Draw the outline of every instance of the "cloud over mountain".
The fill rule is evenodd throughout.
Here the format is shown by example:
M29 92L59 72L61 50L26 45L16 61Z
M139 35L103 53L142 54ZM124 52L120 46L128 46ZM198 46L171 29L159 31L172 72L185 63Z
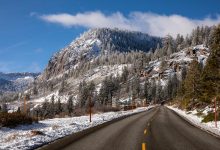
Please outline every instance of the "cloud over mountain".
M112 13L107 15L99 11L92 11L88 12L73 14L64 13L54 14L48 14L40 15L39 18L47 22L59 24L66 27L76 27L78 26L88 28L103 28L101 27L116 28L130 30L139 31L151 34L157 36L164 36L168 34L174 36L178 33L185 35L189 34L195 27L199 25L208 26L214 25L220 23L220 15L218 15L214 18L208 17L201 19L193 19L189 18L179 15L175 14L169 15L163 15L154 13L146 12L132 12L127 16L126 16L119 12Z

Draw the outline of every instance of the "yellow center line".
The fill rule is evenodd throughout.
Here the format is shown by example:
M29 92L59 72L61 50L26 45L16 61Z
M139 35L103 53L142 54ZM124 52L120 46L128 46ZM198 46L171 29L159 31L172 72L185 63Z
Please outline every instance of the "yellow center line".
M147 129L145 129L144 132L145 136L147 133Z
M146 143L142 143L142 150L146 150Z

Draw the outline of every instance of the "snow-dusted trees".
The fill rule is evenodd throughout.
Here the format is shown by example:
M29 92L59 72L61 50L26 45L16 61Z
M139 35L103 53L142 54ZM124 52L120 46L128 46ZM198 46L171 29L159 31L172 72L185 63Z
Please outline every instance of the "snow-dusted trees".
M79 96L78 98L80 102L80 106L83 107L86 105L87 100L89 100L89 98L93 96L93 93L95 89L95 85L94 82L91 82L87 84L85 81L84 81L80 83L79 88Z
M147 51L151 48L156 48L157 43L160 43L161 39L156 37L149 36L149 35L138 32L123 31L121 30L116 29L112 29L104 28L106 29L101 29L97 30L97 37L100 39L102 39L102 49L107 50L108 50L108 52L116 51L127 52L133 50L138 50Z
M162 89L163 91L162 86L160 80L159 80L156 86L156 93L155 98L157 102L158 102L162 101L163 97L163 93Z
M173 99L172 98L172 76L169 76L168 81L166 87L166 92L165 95L166 93L166 98L169 100Z
M105 105L110 104L110 106L112 102L112 98L120 88L120 82L118 77L109 76L111 77L106 77L104 81L103 80L102 85L100 89L99 96L100 103Z
M162 72L166 69L167 65L167 63L163 57L160 64L160 71Z
M50 113L49 115L50 111L48 110L50 110L49 106L50 108L49 104L50 105L48 101L48 100L45 99L45 100L42 105L41 111L40 112L40 116L43 118L47 118L48 117L49 118Z
M51 116L54 116L55 114L55 99L53 94L51 98L51 102L49 108L49 109Z
M8 111L7 104L5 103L3 103L1 107L1 112L7 113Z
M148 98L150 101L154 101L155 100L156 90L156 83L155 79L153 79L150 81L151 85L150 83L149 94L148 96L150 97Z
M138 97L140 96L141 88L140 84L140 80L138 76L137 75L133 76L133 77L131 85L132 83L131 87L132 85L131 89L132 87L132 96L137 98Z
M211 53L207 61L207 63L202 73L202 79L201 77L202 83L202 98L204 101L208 101L210 102L213 97L218 96L219 98L220 88L220 25L218 25L212 33L211 37L212 41L210 41L210 47Z
M59 114L63 111L62 106L60 99L59 97L58 100L55 104L55 110L56 114Z
M126 82L128 78L129 72L127 67L124 67L122 71L121 80L124 84Z
M149 97L150 95L149 91L150 87L150 84L148 80L145 80L144 85L144 97L145 97L147 101L149 101Z
M198 27L192 31L192 33L184 38L182 35L179 34L178 33L176 38L171 37L173 36L168 35L162 39L162 44L161 49L158 45L156 49L153 49L154 51L153 57L152 57L154 60L157 59L167 56L169 57L172 53L177 52L187 47L193 46L201 44L208 46L211 41L212 41L211 36L212 33L216 26L210 27L204 26L206 27Z
M200 27L198 26L197 28L192 31L191 38L192 44L193 46L197 45L202 44L208 45L210 38L211 33L214 29L216 27L207 27L209 26L202 27L204 26Z
M66 84L65 79L62 79L62 81L60 85L59 93L63 93L65 89Z
M164 88L163 91L163 97L167 100L171 100L177 96L177 92L179 88L180 84L180 80L178 78L176 73L173 73L175 74L169 76L168 79L167 83Z
M115 51L117 52L111 52L110 54L102 55L99 56L92 61L93 62L87 61L82 61L79 63L77 68L71 70L70 75L70 77L76 77L76 78L85 73L89 70L93 69L100 66L108 66L126 64L132 64L133 68L134 68L134 72L138 72L143 69L145 64L152 60L152 56L153 56L152 52L146 53L145 53L141 51L122 52Z
M67 103L67 107L68 113L70 116L73 112L73 96L71 96L73 95L69 96Z
M33 87L32 91L33 95L37 95L38 93L37 85L35 79L33 83Z
M182 81L185 80L187 72L187 68L184 64L181 71L181 79Z
M169 55L176 51L175 48L175 43L173 38L171 37L173 36L168 35L163 39L162 43L163 45L162 50L164 51L164 55L165 53L167 56L171 56Z
M184 47L184 37L182 35L178 34L177 33L176 41L175 39L177 51L179 51L183 49Z
M185 97L190 97L194 99L197 98L201 94L200 87L201 81L200 83L201 69L198 62L199 61L193 60L190 65L189 69L187 73L186 78L184 81L184 85L185 93L183 93L187 96Z

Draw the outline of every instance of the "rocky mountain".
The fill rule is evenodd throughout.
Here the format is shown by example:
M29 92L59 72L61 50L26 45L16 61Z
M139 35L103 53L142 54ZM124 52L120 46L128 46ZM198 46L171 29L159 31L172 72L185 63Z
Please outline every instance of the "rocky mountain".
M44 79L48 79L53 76L55 76L68 70L76 67L79 62L83 60L89 60L100 55L104 55L109 54L116 51L120 52L141 51L147 52L151 49L155 49L159 43L161 45L161 38L150 36L146 34L140 32L136 32L126 31L115 29L102 28L100 29L92 29L85 33L75 40L69 45L55 54L49 61L48 65L45 70L42 76Z
M0 92L19 92L24 90L27 89L30 84L33 83L34 79L35 78L40 74L38 73L4 73L0 72Z
M183 69L184 68L188 68L192 60L196 60L203 66L205 65L208 58L210 54L210 52L209 48L203 45L196 45L198 46L193 46L185 48L182 50L178 52L171 54L170 57L162 59L158 59L153 61L150 61L148 65L146 66L144 71L142 72L142 76L144 76L151 79L161 80L164 86L169 77L175 73L177 73L181 79L181 76L180 76Z
M119 82L121 82L121 87L120 95L115 93L114 97L118 96L122 99L127 99L131 82L135 82L133 86L141 84L139 85L143 91L143 84L147 79L150 83L149 91L154 97L156 86L161 85L163 86L163 90L166 91L166 86L171 76L176 76L180 82L183 70L188 68L191 61L196 59L199 63L204 65L210 53L208 46L199 41L198 44L193 44L182 37L175 39L171 37L162 39L137 32L123 31L115 29L93 29L83 34L69 45L53 55L43 73L39 75L36 81L26 92L30 94L32 104L41 106L44 101L53 99L56 101L60 100L62 103L66 103L71 96L75 104L79 104L81 100L79 99L80 94L79 89L83 82L88 83L93 82L95 90L99 95L105 80L110 77L116 77ZM1 82L8 86L17 83L5 78ZM19 81L18 79L13 81Z

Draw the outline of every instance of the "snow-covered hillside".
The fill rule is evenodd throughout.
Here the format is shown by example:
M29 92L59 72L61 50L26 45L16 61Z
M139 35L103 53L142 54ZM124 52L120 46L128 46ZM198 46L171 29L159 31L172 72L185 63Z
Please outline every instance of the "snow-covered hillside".
M148 107L138 108L132 111L128 111L110 112L106 113L96 114L92 116L92 121L90 124L89 120L89 116L72 117L68 118L62 118L48 119L32 125L26 125L17 127L13 129L7 128L1 128L0 133L0 149L9 150L14 149L21 149L23 150L28 149L32 149L43 144L50 142L62 137L93 127L108 121L110 121L116 118L148 110L155 106L150 106ZM38 131L38 132L42 134L33 134Z
M161 39L157 37L150 36L146 34L138 32L134 32L126 31L115 29L101 28L103 29L92 29L82 35L71 43L71 44L55 54L53 56L50 60L47 67L42 75L42 78L47 79L62 73L76 67L79 62L83 61L87 61L99 55L108 54L114 51L125 52L140 50L145 52L149 52L150 48L156 48L157 43L161 43Z
M98 93L101 85L101 82L107 77L111 75L115 76L123 74L122 73L122 69L125 67L129 67L132 65L128 64L121 65L105 66L100 66L91 70L87 71L84 75L77 78L70 78L66 81L69 86L69 90L68 91L72 93L76 93L77 90L80 83L80 82L84 81L88 82L93 81L96 85L96 90ZM31 100L31 103L35 105L35 107L40 105L46 100L51 100L51 97L54 96L54 101L57 102L59 98L61 102L62 103L66 103L69 97L69 95L67 94L61 95L60 96L58 91L54 91L52 92L37 98ZM74 97L73 101L75 105L77 102L77 93ZM52 79L55 80L60 80L58 79L63 77L62 76L58 76L55 78Z
M40 74L38 73L0 73L0 91L3 92L19 92L24 90L28 88L31 84L32 82L33 84L34 78L35 78Z
M180 75L181 71L183 68L184 67L188 67L190 63L193 59L198 60L201 64L205 65L207 59L210 53L208 48L203 45L196 45L198 46L190 47L186 48L178 52L171 54L170 57L166 58L162 60L160 59L149 62L150 63L146 66L144 74L148 77L151 78L160 79L163 84L161 85L165 85L164 80L166 81L172 74L176 73ZM164 65L165 66L161 67L162 64L160 63L164 63Z

